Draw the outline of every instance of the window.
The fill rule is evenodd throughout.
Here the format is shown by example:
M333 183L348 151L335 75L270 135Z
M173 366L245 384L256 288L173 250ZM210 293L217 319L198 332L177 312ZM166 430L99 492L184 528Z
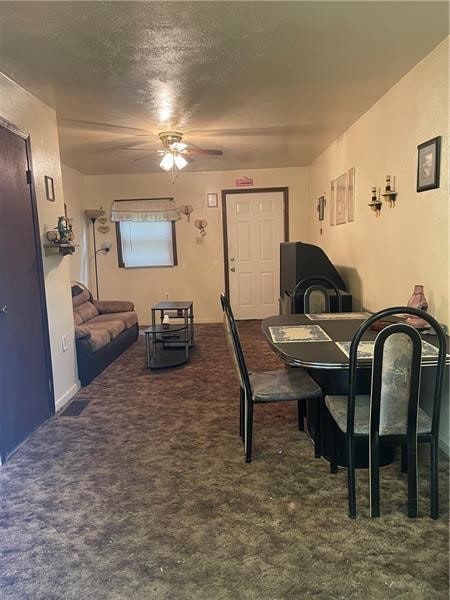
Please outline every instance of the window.
M131 268L136 267L165 267L177 265L175 221L118 221L116 227L119 255L119 267Z

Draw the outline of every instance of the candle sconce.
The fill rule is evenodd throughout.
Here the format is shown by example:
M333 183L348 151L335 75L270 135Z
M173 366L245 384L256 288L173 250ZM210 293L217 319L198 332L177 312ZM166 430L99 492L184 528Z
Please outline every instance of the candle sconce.
M372 187L372 193L371 202L368 204L373 211L375 212L377 218L378 217L379 217L381 211L382 203L381 199L380 198L380 189L378 189L378 195L377 193L377 189L374 185L374 187Z
M385 190L382 194L385 202L389 202L391 208L395 207L395 202L397 194L395 190L395 177L394 175L392 186L391 185L391 176L387 175L386 177Z
M179 207L179 211L184 215L187 217L187 221L189 222L190 220L190 216L194 209L192 205L182 205Z
M205 229L207 226L207 220L203 219L196 219L194 222L194 226L200 231L200 235L203 237L206 236L206 232Z

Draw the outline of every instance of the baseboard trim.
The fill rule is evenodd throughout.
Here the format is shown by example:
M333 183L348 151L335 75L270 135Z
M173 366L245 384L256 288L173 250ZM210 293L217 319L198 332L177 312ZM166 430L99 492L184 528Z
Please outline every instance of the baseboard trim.
M80 382L78 381L72 385L62 396L55 401L55 412L57 413L63 409L77 392L80 388Z

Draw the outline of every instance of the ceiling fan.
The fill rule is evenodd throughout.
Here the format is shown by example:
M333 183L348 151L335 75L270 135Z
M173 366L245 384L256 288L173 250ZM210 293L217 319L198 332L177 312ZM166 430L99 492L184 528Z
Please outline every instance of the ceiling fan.
M158 152L163 155L159 166L166 171L172 171L173 176L176 170L180 170L186 166L191 160L191 156L198 155L212 155L219 156L223 155L223 151L216 149L205 149L192 146L186 143L182 142L183 133L175 131L165 131L158 134L164 148Z

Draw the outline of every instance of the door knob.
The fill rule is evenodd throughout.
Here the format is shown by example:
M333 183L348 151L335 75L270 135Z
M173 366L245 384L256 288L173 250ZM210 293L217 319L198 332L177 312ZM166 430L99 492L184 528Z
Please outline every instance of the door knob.
M7 305L4 305L0 307L0 314L6 314L7 312Z
M232 267L230 268L231 272L235 272L235 267Z

